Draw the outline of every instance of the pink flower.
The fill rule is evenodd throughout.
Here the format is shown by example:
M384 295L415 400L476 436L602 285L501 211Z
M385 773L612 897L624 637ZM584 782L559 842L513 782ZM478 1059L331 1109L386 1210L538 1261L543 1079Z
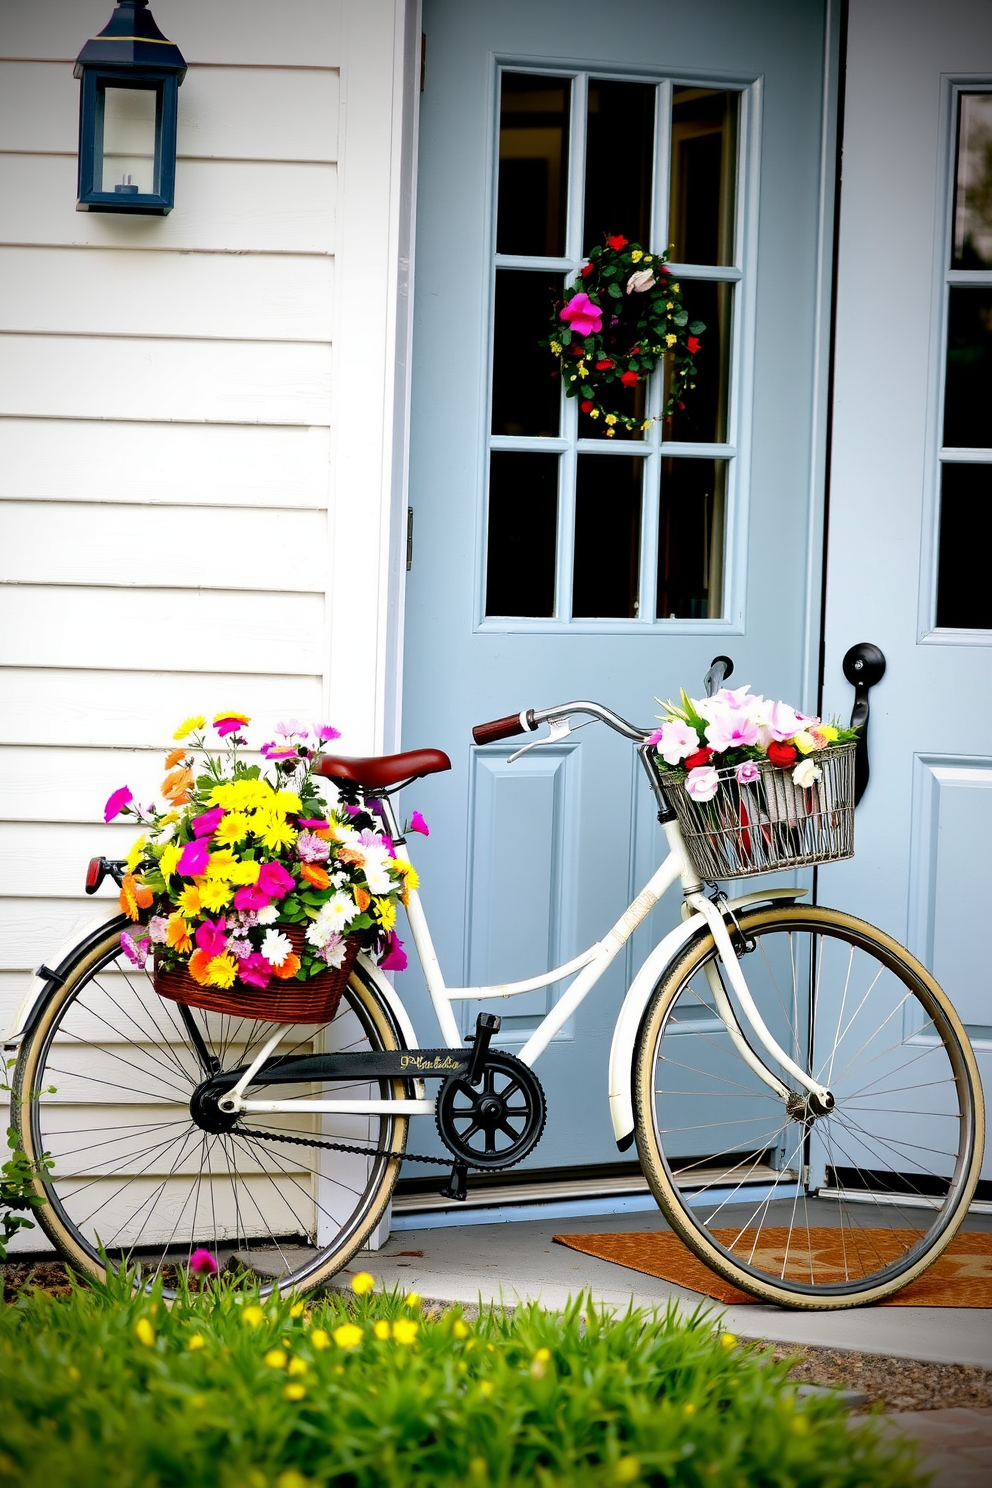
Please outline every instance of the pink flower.
M286 723L281 723L276 725L275 732L283 737L287 739L295 737L306 737L309 731L295 719L291 719Z
M402 948L403 944L394 931L390 931L385 938L386 953L379 962L380 967L387 971L401 971L407 969L408 959Z
M583 336L598 333L602 328L602 310L592 302L586 292L579 292L564 306L560 313L560 319L570 324L572 329Z
M430 829L423 816L419 811L415 810L412 814L409 829L409 831L424 835L425 837L430 835Z
M326 861L330 853L330 844L325 840L310 833L302 832L299 837L296 844L297 857L302 861L310 863Z
M205 872L209 861L209 844L204 838L198 838L184 847L177 865L177 871L181 876L192 877L201 875Z
M322 818L301 818L298 818L298 825L301 829L313 831L316 830L325 830L329 828L329 822Z
M198 1248L191 1254L189 1262L189 1269L195 1274L202 1276L210 1276L218 1274L219 1269L217 1260L213 1254L204 1248Z
M648 738L646 741L649 747L655 748L661 741L663 737L663 728L658 728Z
M264 956L259 952L254 952L241 961L238 970L238 976L243 983L261 988L267 987L271 977L271 966Z
M791 706L783 702L776 702L766 706L761 720L764 725L771 740L782 742L789 739L803 728L803 720Z
M270 896L255 885L247 885L236 890L234 897L234 906L240 912L250 912L265 908L270 902Z
M752 760L747 760L737 766L735 772L735 778L739 784L748 784L758 779L760 772L758 764Z
M227 947L227 929L226 920L220 916L215 923L208 919L204 920L198 927L195 935L196 945L212 957L223 954Z
M131 803L134 795L126 785L114 791L106 802L104 812L104 820L108 823L121 813L124 807Z
M281 898L295 887L295 878L279 862L270 862L262 865L256 885L257 890L271 899Z
M167 929L168 925L168 920L166 916L158 915L151 918L148 923L149 939L156 944L166 944L168 937Z
M121 947L130 962L139 969L144 967L147 961L148 953L148 948L143 940L139 941L126 931L122 931L120 937Z
M711 766L701 766L690 771L685 781L685 789L692 799L699 803L709 801L716 795L720 782L717 770Z
M659 732L659 740L658 751L667 763L674 766L685 760L699 749L700 743L696 729L682 720L673 720L663 724Z
M341 737L340 731L329 725L323 725L314 729L315 737L321 742L329 742Z
M240 730L250 721L245 715L233 714L229 715L218 715L213 725L221 737L225 737Z
M266 742L261 747L260 752L264 758L271 760L278 760L297 757L297 751L295 746L278 744L274 742Z
M727 708L719 711L705 729L706 738L715 751L722 752L728 749L754 746L759 740L759 726L752 716L739 709Z
M226 813L225 808L217 806L192 819L192 825L195 837L208 837L212 835Z

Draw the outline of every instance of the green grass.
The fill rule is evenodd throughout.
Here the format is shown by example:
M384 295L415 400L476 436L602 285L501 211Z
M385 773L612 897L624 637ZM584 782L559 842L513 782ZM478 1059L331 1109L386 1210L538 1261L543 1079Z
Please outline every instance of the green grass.
M618 1484L806 1488L892 1488L917 1482L907 1449L879 1441L872 1422L851 1427L834 1399L797 1400L784 1364L713 1329L712 1317L637 1314L612 1319L580 1298L560 1317L529 1306L508 1315L494 1310L469 1325L455 1308L436 1318L422 1317L418 1302L397 1296L334 1297L305 1307L291 1298L267 1301L225 1284L167 1307L156 1293L132 1297L125 1278L59 1300L35 1291L0 1311L0 1485L33 1488L307 1488L311 1484L390 1488L525 1484L587 1488Z

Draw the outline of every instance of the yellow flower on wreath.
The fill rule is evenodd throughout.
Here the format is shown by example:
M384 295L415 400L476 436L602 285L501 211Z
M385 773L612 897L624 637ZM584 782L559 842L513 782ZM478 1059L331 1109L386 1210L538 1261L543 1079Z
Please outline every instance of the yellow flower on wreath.
M665 338L666 345L669 347L673 346L677 340L677 336L672 333L668 333Z
M605 420L606 424L611 426L617 424L617 416L612 413L605 415Z
M644 256L643 250L639 249L634 249L630 255L631 261L635 263L640 261Z

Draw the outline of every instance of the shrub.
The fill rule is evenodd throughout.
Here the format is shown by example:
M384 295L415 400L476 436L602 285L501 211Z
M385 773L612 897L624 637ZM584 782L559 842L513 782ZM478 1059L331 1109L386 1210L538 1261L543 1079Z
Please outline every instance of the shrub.
M0 1314L0 1486L81 1488L303 1488L326 1484L341 1488L465 1488L522 1483L544 1488L598 1488L616 1484L850 1488L868 1483L886 1488L917 1482L908 1449L879 1439L870 1421L853 1427L832 1398L799 1401L785 1377L789 1365L713 1330L711 1317L699 1311L687 1321L669 1313L612 1318L581 1297L558 1317L531 1305L510 1314L492 1310L470 1325L456 1308L425 1318L416 1299L391 1296L334 1297L308 1306L289 1298L266 1301L221 1282L167 1306L155 1288L132 1296L126 1277L96 1291L76 1290L68 1300L30 1292Z

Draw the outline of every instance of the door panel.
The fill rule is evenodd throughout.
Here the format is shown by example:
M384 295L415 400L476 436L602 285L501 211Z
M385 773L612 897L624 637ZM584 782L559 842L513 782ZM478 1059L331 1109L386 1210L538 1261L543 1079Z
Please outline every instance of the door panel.
M824 7L780 1L613 5L608 29L592 0L489 4L428 0L424 13L428 61L420 131L411 469L414 545L407 597L404 744L446 748L454 771L412 787L406 803L427 815L432 835L417 851L425 903L448 982L522 978L569 958L608 929L651 869L662 842L630 746L596 726L510 766L511 747L472 748L471 724L533 706L589 696L646 725L681 684L695 689L716 652L733 654L736 680L799 702L812 702L808 552L818 530L816 421L822 368L817 316L822 250L825 49L833 45ZM552 359L534 344L548 332L553 298L581 265L588 245L617 230L692 256L677 267L689 308L707 323L696 396L671 424L612 438L554 388ZM538 1064L550 1101L548 1130L530 1165L600 1163L616 1156L606 1110L606 1060L627 969L622 956ZM500 1003L506 1048L520 1045L546 1001L544 992ZM423 1039L433 1037L433 1019L416 970L399 978ZM642 406L652 416L663 402L660 378ZM659 931L678 911L669 904L655 915ZM432 1137L425 1121L410 1146ZM478 1005L462 1004L467 1029Z

